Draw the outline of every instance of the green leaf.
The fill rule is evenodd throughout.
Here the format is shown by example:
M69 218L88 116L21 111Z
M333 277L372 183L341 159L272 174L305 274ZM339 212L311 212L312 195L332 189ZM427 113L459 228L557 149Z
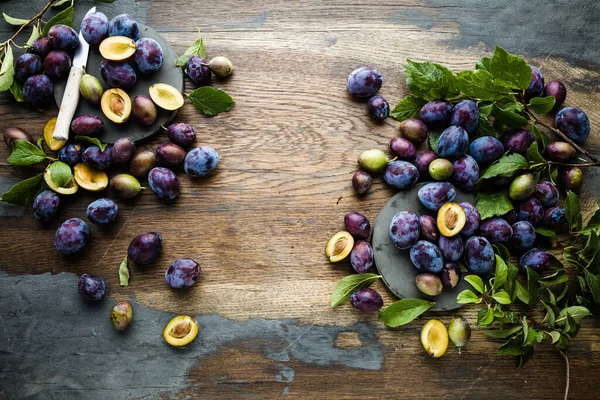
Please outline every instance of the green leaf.
M0 70L0 93L10 89L13 83L14 79L14 64L13 66L14 58L12 48L8 43L4 52L5 53Z
M495 254L495 261L496 259L495 267L495 271L493 289L497 289L503 286L507 279L508 273L508 268L506 264L503 259L499 256ZM509 298L509 304L510 302L510 296Z
M511 339L507 342L501 346L497 353L498 356L518 356L526 354L530 349L523 347L521 340L514 338L516 339Z
M11 154L7 160L10 164L18 166L26 166L36 164L41 162L45 160L47 156L44 151L43 151L35 145L25 140L16 140Z
M556 320L556 325L563 326L567 320L567 316L572 317L576 324L579 324L582 319L587 316L591 315L590 311L586 307L580 306L571 306L563 309Z
M457 303L461 304L478 303L479 303L483 300L475 294L475 293L470 290L467 289L462 291L458 294L456 299Z
M225 91L208 86L198 88L191 93L188 96L194 106L199 110L206 115L211 116L217 115L222 112L227 112L232 108L235 102Z
M349 301L350 297L356 290L367 287L376 281L381 278L381 276L373 273L366 273L362 274L353 274L345 277L338 282L332 294L331 306L334 307L341 305Z
M488 326L493 322L494 318L494 313L493 309L488 306L487 308L482 308L478 313L478 318L477 322L478 326Z
M128 266L128 258L129 257L125 256L119 267L119 275L120 285L123 286L128 286L128 284L130 276Z
M383 311L379 313L379 320L388 326L395 327L407 324L431 308L436 303L424 300L407 298L394 302Z
M523 326L519 325L509 329L493 330L488 330L484 331L485 334L490 337L497 339L503 339L507 338L512 335L521 331Z
M543 301L540 302L544 305L544 306L546 310L546 316L544 317L544 321L546 321L549 327L553 328L555 324L555 314L554 310L551 305L550 305Z
M530 126L530 130L533 134L539 146L539 149L544 150L548 143L548 137L546 133L542 131L539 130L535 124Z
M490 123L488 117L484 115L480 114L479 116L478 123L476 130L476 137L480 137L489 136L496 137L497 133L493 127Z
M22 181L16 184L8 191L4 193L0 199L0 201L18 205L25 205L29 204L40 189L43 179L43 175L41 172L40 174Z
M67 185L73 176L71 169L69 165L61 161L56 161L49 165L50 174L53 182L59 187L63 187Z
M585 280L590 291L592 295L593 300L596 304L600 303L600 274L597 275L592 273L587 270L584 270L584 274Z
M514 95L511 94L511 90L506 86L495 82L491 73L482 69L477 70L472 70L462 71L457 74L457 80L460 91L467 96L473 98L483 101L492 101L496 100L507 99L511 101L515 101Z
M63 24L75 28L73 23L74 9L72 5L71 5L55 15L51 19L46 22L42 31L42 36L47 36L48 32L53 25Z
M477 275L475 275L471 274L464 277L464 280L468 282L472 287L480 293L482 294L486 291L485 290L484 284L481 278Z
M564 205L565 211L565 215L568 222L572 229L577 231L581 229L582 223L582 218L581 214L579 197L572 191L568 190Z
M499 291L492 295L492 298L498 302L499 304L506 305L511 303L511 299L508 293L502 290Z
M409 58L404 66L407 86L414 95L424 98L426 100L431 100L442 99L459 94L456 79L452 71L442 65L430 62L413 62Z
M582 230L582 234L584 232L589 232L593 230L600 230L600 204L597 204L596 207L595 212Z
M40 37L41 37L41 29L39 21L33 28L30 36L26 43L27 47L31 47L35 41L36 40Z
M494 216L502 216L514 208L514 207L508 195L508 190L501 190L497 192L480 192L477 196L476 207L479 212L481 220L493 217Z
M510 258L510 253L506 246L500 243L494 243L492 246L494 247L496 254L500 256L502 259L506 259ZM496 273L494 274L498 275L498 263L496 263Z
M495 104L493 109L492 114L495 118L494 125L503 129L513 129L520 128L526 125L528 122L527 118L518 113L515 108L518 103L512 102L514 103L509 103L501 107L497 104Z
M533 306L537 301L539 297L540 293L540 287L538 283L539 279L539 274L531 268L525 268L527 272L526 271L527 277L527 284L528 284L527 288L529 300L528 305Z
M397 120L401 121L412 118L419 118L420 111L422 107L426 104L426 100L419 97L413 95L409 95L399 102L394 108L391 112L390 115Z
M540 283L541 284L546 286L559 284L563 283L568 282L569 279L567 273L563 270L559 270L557 271L551 275L542 277L539 281Z
M481 70L485 70L489 72L491 72L491 67L490 62L491 64L491 58L487 57L482 57L481 59L477 61L476 65L476 69Z
M102 152L106 149L107 145L106 143L101 143L99 139L92 137L76 135L73 140L76 142L81 142L90 144L98 146L101 150Z
M530 106L536 113L541 114L545 114L551 111L554 107L556 100L554 96L548 96L546 97L535 97L530 100Z
M524 334L523 345L527 347L532 345L534 341L536 341L538 336L538 332L534 329L529 329L526 336Z
M524 304L529 305L530 301L529 294L527 289L520 281L516 280L515 283L515 293L517 298L524 303Z
M29 20L25 19L15 18L10 16L3 12L2 14L5 21L9 24L15 26L20 26L25 24L29 22Z
M549 333L547 334L550 335L552 339L552 342L550 343L554 344L560 340L561 336L560 332L556 331L547 332Z
M495 102L487 103L482 102L481 104L480 102L478 107L480 116L490 117L488 116L490 116L494 106Z
M72 0L59 0L54 3L53 3L51 7L56 8L63 6L65 4L70 2ZM100 0L95 0L98 1Z
M199 56L205 59L207 58L206 52L201 34L200 30L201 29L197 28L199 37L192 45L185 50L184 55L185 56L189 56L188 59L192 56ZM186 63L187 65L187 61L186 59Z
M502 82L512 88L521 89L527 89L530 83L532 76L532 70L528 63L520 57L511 55L501 47L497 45L494 52L493 56L490 61L490 68L495 80Z
M556 233L551 229L544 227L536 227L535 230L537 234L547 238L551 240L555 240L556 238Z
M515 300L517 296L516 289L516 285L518 282L517 278L519 270L516 266L511 263L507 261L506 263L508 271L507 281L506 282L505 287L511 298L511 303Z
M520 170L527 169L529 166L527 160L522 155L515 153L503 156L497 161L488 168L481 177L481 179L488 179L499 176L504 177L510 177L516 172Z
M13 83L10 88L10 91L13 96L17 102L24 102L24 98L22 92L22 85L16 80L14 80Z
M178 67L186 68L189 60L192 56L190 55L183 55L176 58L175 65Z
M435 152L437 148L437 144L443 132L443 130L432 130L428 132L428 141L430 149L434 151Z
M527 151L527 159L530 164L537 164L541 163L544 164L547 162L540 153L538 148L538 144L537 142L533 142L529 147Z

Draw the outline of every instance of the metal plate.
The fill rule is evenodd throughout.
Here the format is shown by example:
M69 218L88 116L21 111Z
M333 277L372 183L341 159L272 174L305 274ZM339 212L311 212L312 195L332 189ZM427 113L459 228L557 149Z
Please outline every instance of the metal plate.
M464 279L453 289L445 288L439 296L432 297L424 294L418 290L415 284L415 277L422 272L415 268L409 258L409 251L396 248L389 235L389 226L394 215L401 211L411 211L418 216L426 214L431 215L435 218L435 213L428 210L418 201L417 192L425 183L416 185L408 190L400 192L390 199L376 218L372 239L375 263L379 272L388 288L399 298L415 298L424 299L437 302L430 310L439 311L456 309L463 305L456 303L456 297L459 292L465 289L470 289L470 285ZM464 202L475 203L475 196L457 189L456 202Z
M150 126L145 126L137 121L133 114L124 124L116 124L104 116L99 105L95 105L80 97L79 104L74 116L90 114L99 116L104 122L104 128L98 137L101 142L114 143L118 138L127 136L137 142L142 141L162 130L161 126L165 126L170 123L179 110L169 111L158 108L158 116L154 124ZM137 95L144 95L149 96L149 87L156 83L168 83L183 93L184 87L184 78L182 68L175 66L176 54L170 44L154 30L139 23L140 37L147 37L156 40L163 49L163 63L160 69L154 73L146 75L138 72L136 85L128 93L132 100ZM106 90L108 87L100 76L99 66L103 59L97 48L90 48L86 72L98 78ZM55 83L54 90L55 100L59 108L66 85L66 78Z

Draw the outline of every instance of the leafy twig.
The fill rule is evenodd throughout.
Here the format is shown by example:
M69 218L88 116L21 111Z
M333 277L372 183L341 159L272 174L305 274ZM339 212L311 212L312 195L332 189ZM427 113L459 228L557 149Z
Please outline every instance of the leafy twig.
M49 0L48 2L42 10L19 28L12 37L0 45L4 47L0 50L0 52L5 50L6 46L6 44L13 41L23 30L33 22L36 20L40 19L47 10L52 4L56 0Z

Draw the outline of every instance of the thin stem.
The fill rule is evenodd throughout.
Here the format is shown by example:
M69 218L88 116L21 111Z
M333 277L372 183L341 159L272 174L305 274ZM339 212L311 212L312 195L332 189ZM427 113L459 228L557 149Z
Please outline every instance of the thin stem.
M564 400L568 400L569 389L570 383L570 364L568 356L565 351L564 353L561 349L558 349L560 353L564 358L566 363L566 384L565 389Z
M42 16L52 4L56 0L49 0L48 2L42 10L19 28L14 35L5 42L3 42L7 44L10 42L14 41L19 34L28 26L34 21L38 19L41 19ZM2 49L2 50L6 50L6 46Z
M599 161L592 153L580 146L564 134L558 130L548 125L539 119L537 115L529 110L528 109L524 110L531 116L533 117L536 122L541 125L550 130L559 136L568 143L572 145L576 150L582 153L595 163L599 163Z
M574 163L563 163L559 162L549 161L548 163L552 165L555 165L567 167L583 167L596 166L600 166L600 162L596 161L597 162Z

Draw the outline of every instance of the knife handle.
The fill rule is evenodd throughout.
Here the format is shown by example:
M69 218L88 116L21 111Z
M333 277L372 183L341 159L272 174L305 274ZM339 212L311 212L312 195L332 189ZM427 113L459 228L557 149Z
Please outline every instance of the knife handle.
M69 140L68 139L72 120L77 107L80 95L79 87L84 71L81 67L71 67L69 75L61 103L58 116L53 134L53 139L63 141Z

